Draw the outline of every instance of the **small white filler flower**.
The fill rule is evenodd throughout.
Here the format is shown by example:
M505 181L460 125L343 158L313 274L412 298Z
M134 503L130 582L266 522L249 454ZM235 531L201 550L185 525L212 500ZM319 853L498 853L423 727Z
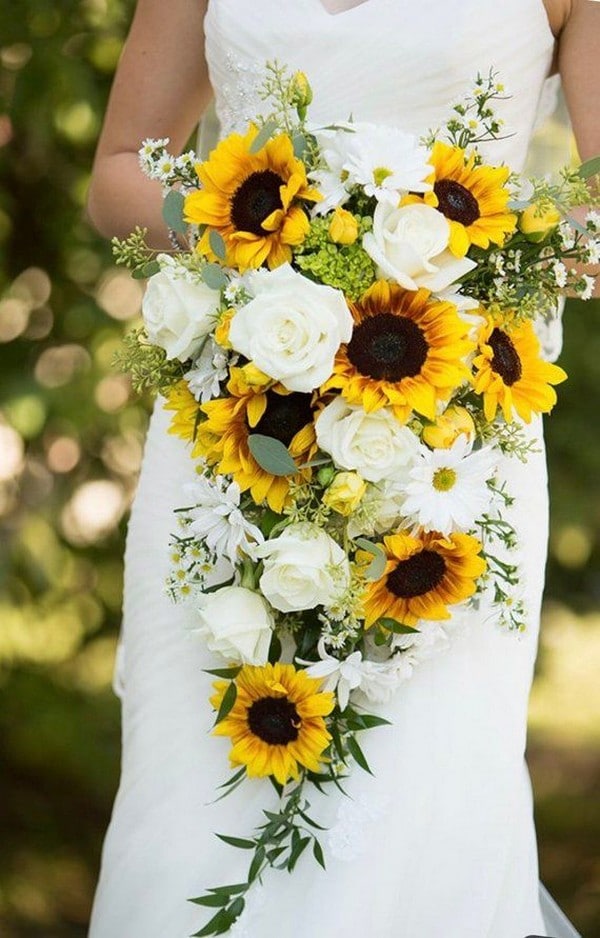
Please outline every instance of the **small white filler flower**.
M218 556L225 556L234 564L239 562L241 553L253 558L256 547L264 541L261 531L247 520L240 509L240 490L237 483L229 481L223 477L217 477L214 481L202 475L196 482L184 486L189 501L194 505L186 514L191 519L188 529L212 551Z

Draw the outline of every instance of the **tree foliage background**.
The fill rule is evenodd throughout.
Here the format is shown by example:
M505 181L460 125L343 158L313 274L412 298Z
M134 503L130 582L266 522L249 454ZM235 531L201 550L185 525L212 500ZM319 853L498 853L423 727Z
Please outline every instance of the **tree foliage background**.
M131 16L133 0L2 0L0 7L0 777L0 933L6 938L73 938L85 935L104 831L119 777L119 705L109 685L120 618L123 542L127 509L135 486L149 404L132 398L126 378L111 371L111 361L124 329L139 310L141 288L113 265L109 248L85 223L83 209L93 153L112 77ZM593 851L600 828L600 806L593 794L600 775L599 611L600 589L600 441L598 425L600 358L599 304L573 302L567 307L565 364L571 380L560 388L560 403L547 423L553 516L543 637L532 701L529 758L535 785L542 877L587 938L600 937L600 867Z

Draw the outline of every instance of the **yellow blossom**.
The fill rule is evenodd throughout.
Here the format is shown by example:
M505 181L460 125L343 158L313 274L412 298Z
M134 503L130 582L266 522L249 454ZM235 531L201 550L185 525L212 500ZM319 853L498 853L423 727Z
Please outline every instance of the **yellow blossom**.
M539 206L535 204L531 204L522 212L519 218L518 225L521 232L526 236L527 240L533 243L538 243L544 240L557 226L561 220L561 216L557 209L553 207L541 211Z
M475 431L475 424L468 410L462 406L451 405L436 419L434 423L425 427L422 436L424 442L432 448L446 449L451 447L461 434L473 439Z
M215 341L223 348L230 350L232 347L229 341L229 332L231 321L235 313L235 309L227 309L222 313L220 317L214 333Z
M366 491L366 483L358 473L345 471L337 474L323 496L323 503L330 508L345 517L350 515L359 505Z
M335 210L331 219L329 230L329 236L333 242L344 245L354 244L358 236L358 222L354 215L348 211L338 206Z

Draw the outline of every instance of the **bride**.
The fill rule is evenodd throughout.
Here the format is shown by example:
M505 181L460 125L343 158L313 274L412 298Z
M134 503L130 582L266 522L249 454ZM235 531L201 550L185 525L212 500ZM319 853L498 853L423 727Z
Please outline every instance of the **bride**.
M312 798L316 816L323 819L327 873L304 857L293 875L273 874L265 887L258 886L230 934L255 938L513 938L545 935L560 938L578 935L540 885L530 783L524 758L527 705L537 647L547 534L547 487L540 418L530 425L539 447L526 466L512 459L503 469L515 499L511 517L523 546L529 626L520 641L493 628L476 629L477 612L468 609L460 635L443 654L425 661L385 710L392 723L364 744L376 778L355 772L347 786L351 799L333 794ZM91 219L105 236L126 236L136 224L147 228L154 247L170 250L169 236L161 217L161 188L139 172L137 152L143 138L170 138L172 151L180 152L214 95L221 135L242 128L253 112L256 75L268 58L306 72L316 93L311 118L323 124L351 113L357 119L392 125L420 134L443 121L448 105L477 73L497 69L511 96L502 114L513 134L494 146L493 159L523 167L544 80L559 68L581 158L600 152L600 121L596 106L600 71L600 3L588 0L306 0L140 0L116 79L94 168L89 204ZM183 442L167 434L168 418L159 401L153 415L127 541L123 636L118 676L123 705L123 755L121 783L105 844L90 933L91 938L184 938L202 926L201 909L185 901L217 883L243 881L247 857L215 838L215 832L252 831L273 792L267 784L248 783L217 804L213 794L225 775L223 742L210 734L208 653L191 640L187 609L172 605L164 592L172 511L181 501L182 486L193 478L193 464Z

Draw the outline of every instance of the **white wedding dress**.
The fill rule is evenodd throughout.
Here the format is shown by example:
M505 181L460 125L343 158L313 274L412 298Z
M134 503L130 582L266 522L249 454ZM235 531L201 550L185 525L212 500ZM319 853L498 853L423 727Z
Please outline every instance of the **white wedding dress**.
M524 758L528 698L536 654L547 539L547 488L541 421L534 421L530 432L541 444L526 466L513 459L504 466L515 501L512 515L522 546L529 624L522 637L500 631L482 610L461 615L451 647L422 663L389 704L369 708L390 718L393 725L366 732L363 744L375 778L356 768L346 787L351 796L314 794L311 813L330 829L323 836L327 873L306 853L293 873L270 871L230 935L257 938L520 938L531 935L565 938L578 935L539 884L530 781ZM209 735L213 717L208 701L212 678L201 669L221 664L192 634L193 612L173 605L165 595L173 507L183 504L182 486L194 476L193 464L183 442L167 434L169 417L158 403L153 416L127 542L124 622L119 677L123 706L123 758L121 783L105 845L89 938L183 938L200 929L210 915L185 900L213 886L244 881L250 854L222 843L214 833L249 836L277 797L267 780L245 782L233 795L215 804L216 787L228 778L228 741ZM275 58L307 73L316 93L310 119L325 122L349 117L394 125L420 133L441 123L451 102L478 72L496 68L512 97L503 104L503 116L514 135L488 148L489 159L523 166L541 91L552 60L553 42L542 0L369 0L333 15L317 0L212 0L205 20L206 50L222 132L241 127L256 109L256 78L264 61Z

